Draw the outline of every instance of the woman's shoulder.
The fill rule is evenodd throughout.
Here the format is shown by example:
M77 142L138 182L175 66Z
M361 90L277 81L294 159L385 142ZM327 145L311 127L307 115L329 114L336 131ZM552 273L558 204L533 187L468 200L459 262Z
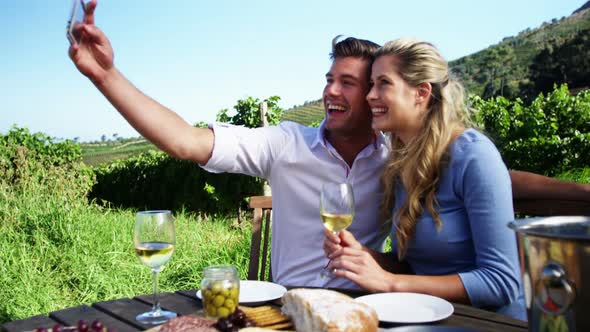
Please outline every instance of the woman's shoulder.
M478 130L474 128L467 128L457 137L453 143L453 145L457 145L459 147L464 147L480 143L485 144L489 144L493 145L493 142L484 134Z
M461 159L490 154L495 157L499 157L499 153L493 142L484 134L473 128L468 128L463 131L453 142L450 147L450 154L453 159L461 158Z
M495 192L499 190L503 193L509 195L510 193L510 178L508 170L499 152L490 139L480 132L474 129L467 129L453 142L450 154L450 162L449 173L454 184L456 192L461 192L465 198L465 193L472 192L479 190L484 190L488 192Z
M450 166L454 173L461 177L465 176L466 172L477 174L484 173L488 174L497 171L502 173L507 173L507 168L498 150L491 140L484 134L475 129L470 128L463 131L455 140L452 144L449 150L450 160Z

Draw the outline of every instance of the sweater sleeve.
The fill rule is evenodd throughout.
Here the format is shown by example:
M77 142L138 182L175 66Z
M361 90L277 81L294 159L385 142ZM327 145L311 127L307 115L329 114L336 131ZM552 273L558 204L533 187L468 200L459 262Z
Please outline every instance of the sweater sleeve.
M459 274L472 304L477 307L499 307L504 306L515 301L519 295L520 287L520 271L515 233L507 227L507 223L514 219L510 177L508 171L495 147L488 139L471 142L462 146L461 157L455 166L456 190L462 193L472 233L475 251L476 266L474 270Z

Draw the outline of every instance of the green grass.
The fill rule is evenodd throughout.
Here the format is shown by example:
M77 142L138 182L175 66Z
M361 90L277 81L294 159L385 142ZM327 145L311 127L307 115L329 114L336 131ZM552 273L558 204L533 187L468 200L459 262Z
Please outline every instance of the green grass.
M4 184L0 193L0 255L0 299L0 323L28 317L82 304L151 293L151 275L148 267L142 265L134 254L132 240L134 211L103 209L93 205L73 204L48 190L16 193ZM177 248L160 276L160 287L162 291L199 288L203 268L208 265L229 263L237 265L241 279L246 278L251 231L251 227L232 228L233 219L219 218L212 220L203 220L181 211L175 213Z
M590 167L587 167L582 169L578 169L562 173L557 176L556 177L562 180L564 180L576 182L581 183L590 184Z

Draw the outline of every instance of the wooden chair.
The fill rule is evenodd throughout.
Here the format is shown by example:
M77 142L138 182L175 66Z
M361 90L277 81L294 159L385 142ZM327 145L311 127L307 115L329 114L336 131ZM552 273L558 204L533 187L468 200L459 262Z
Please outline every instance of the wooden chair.
M513 203L515 212L523 215L532 216L552 216L556 215L573 216L575 215L590 216L590 201L567 199L514 199Z
M271 217L272 209L272 196L250 196L249 208L254 209L253 225L252 234L249 266L248 275L248 280L255 280L272 281L272 275L270 265L270 248L269 250L270 240Z

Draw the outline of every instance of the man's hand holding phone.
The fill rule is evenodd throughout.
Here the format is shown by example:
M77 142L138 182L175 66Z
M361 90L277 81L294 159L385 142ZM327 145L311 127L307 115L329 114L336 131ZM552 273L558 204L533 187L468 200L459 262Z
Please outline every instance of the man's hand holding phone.
M70 44L80 44L81 40L82 33L80 29L80 25L84 23L84 18L86 11L86 3L82 0L73 0L72 3L71 11L66 30L68 40L70 41Z
M114 53L111 45L108 39L105 35L98 27L94 25L94 11L97 5L97 0L88 1L84 3L83 0L74 0L72 17L68 25L68 38L70 41L69 55L79 71L90 79L94 84L99 85L105 81L108 75L114 68ZM83 4L84 8L80 8Z

